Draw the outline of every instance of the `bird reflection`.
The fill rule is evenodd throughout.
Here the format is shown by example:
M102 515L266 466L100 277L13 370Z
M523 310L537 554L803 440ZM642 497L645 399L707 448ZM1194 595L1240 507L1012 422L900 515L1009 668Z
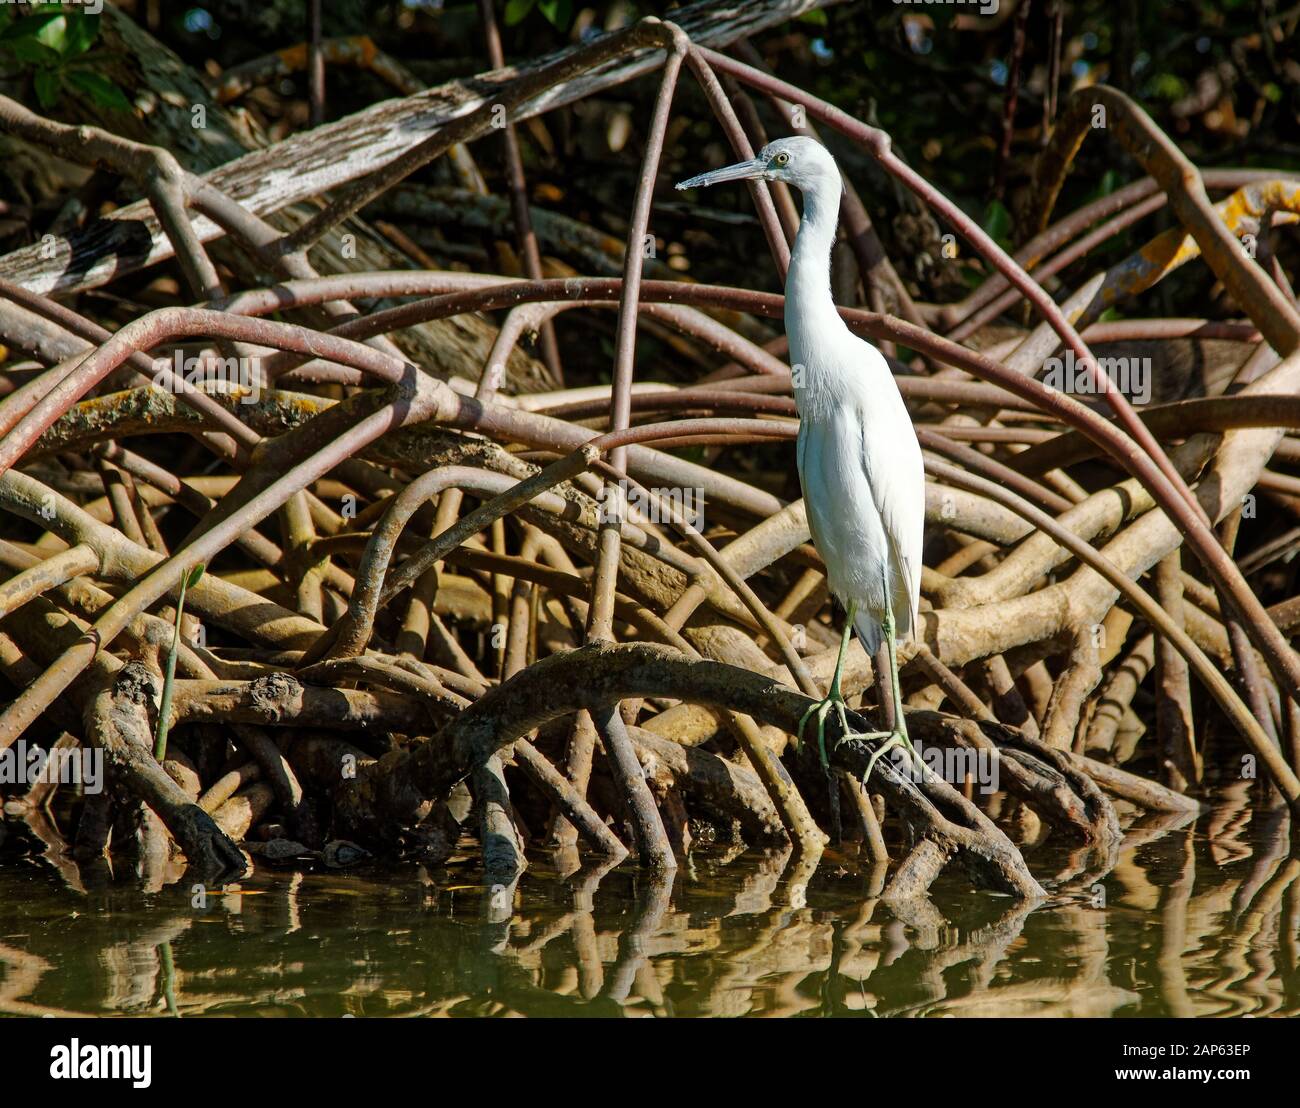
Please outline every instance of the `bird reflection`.
M882 900L880 875L847 844L817 860L778 852L702 851L670 881L624 865L586 863L571 851L540 860L515 884L486 887L476 881L473 855L433 872L418 866L309 872L259 867L238 886L202 891L154 872L107 873L103 864L39 855L42 826L28 827L31 853L0 871L0 897L28 921L0 946L0 1012L20 1014L504 1015L663 1016L926 1016L1295 1015L1300 987L1300 860L1290 854L1285 813L1231 787L1204 814L1136 820L1114 858L1040 846L1030 857L1036 872L1049 879L1054 895L1036 906L974 891L957 876L936 885L930 897L904 902Z

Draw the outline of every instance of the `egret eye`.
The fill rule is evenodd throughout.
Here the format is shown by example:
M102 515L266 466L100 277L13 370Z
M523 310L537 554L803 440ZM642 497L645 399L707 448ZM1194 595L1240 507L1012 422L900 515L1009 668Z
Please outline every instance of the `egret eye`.
M776 155L773 162L778 166L784 167L790 162L790 155L784 151Z

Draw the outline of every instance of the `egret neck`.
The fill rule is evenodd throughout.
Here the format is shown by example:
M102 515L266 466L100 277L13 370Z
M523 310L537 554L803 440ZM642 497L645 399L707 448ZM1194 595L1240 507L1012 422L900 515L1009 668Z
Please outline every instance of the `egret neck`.
M788 339L796 405L801 415L816 416L827 412L843 399L835 366L816 356L829 336L848 330L835 305L830 284L830 255L836 233L842 187L839 177L818 177L815 187L803 189L803 214L793 249L787 278L784 317Z

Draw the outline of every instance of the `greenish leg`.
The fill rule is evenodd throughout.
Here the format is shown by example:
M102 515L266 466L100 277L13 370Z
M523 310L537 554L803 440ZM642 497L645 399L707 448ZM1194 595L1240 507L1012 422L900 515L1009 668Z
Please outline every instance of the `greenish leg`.
M817 719L818 747L821 764L824 770L829 770L829 762L826 750L824 734L826 717L832 706L837 713L843 733L849 733L845 703L841 689L841 678L857 605L851 601L847 606L847 617L835 668L827 697L809 707L799 721L797 736L801 741L804 728L809 717L815 714Z
M877 760L891 748L900 746L907 750L916 764L920 767L921 761L908 736L901 694L897 649L892 611L887 609L883 623L883 632L890 668L891 689L894 712L894 730L890 732L880 732L868 737L877 737L886 739L872 755L863 777L864 787Z

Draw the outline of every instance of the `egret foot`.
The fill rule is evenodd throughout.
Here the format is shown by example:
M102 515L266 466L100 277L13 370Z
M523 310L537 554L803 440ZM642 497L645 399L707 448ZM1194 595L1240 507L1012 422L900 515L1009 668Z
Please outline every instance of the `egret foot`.
M872 753L862 779L862 785L866 786L876 762L889 750L898 747L905 749L910 755L917 767L923 770L924 767L919 755L905 732L898 730L865 733L853 736L857 739L867 741L884 740L878 748Z
M847 706L841 690L841 679L857 604L851 601L847 604L847 618L842 636L836 665L827 696L809 707L799 721L796 737L801 741L804 728L810 716L816 715L818 730L818 750L823 771L829 773L829 761L825 744L825 719L832 707L836 711L840 724L842 736L850 734L846 712Z
M842 735L851 735L847 720L845 700L839 692L837 682L827 697L815 703L808 708L800 719L796 737L802 742L803 731L810 716L817 716L817 736L819 757L823 770L829 772L829 762L825 742L825 724L827 716L833 707L839 719Z

